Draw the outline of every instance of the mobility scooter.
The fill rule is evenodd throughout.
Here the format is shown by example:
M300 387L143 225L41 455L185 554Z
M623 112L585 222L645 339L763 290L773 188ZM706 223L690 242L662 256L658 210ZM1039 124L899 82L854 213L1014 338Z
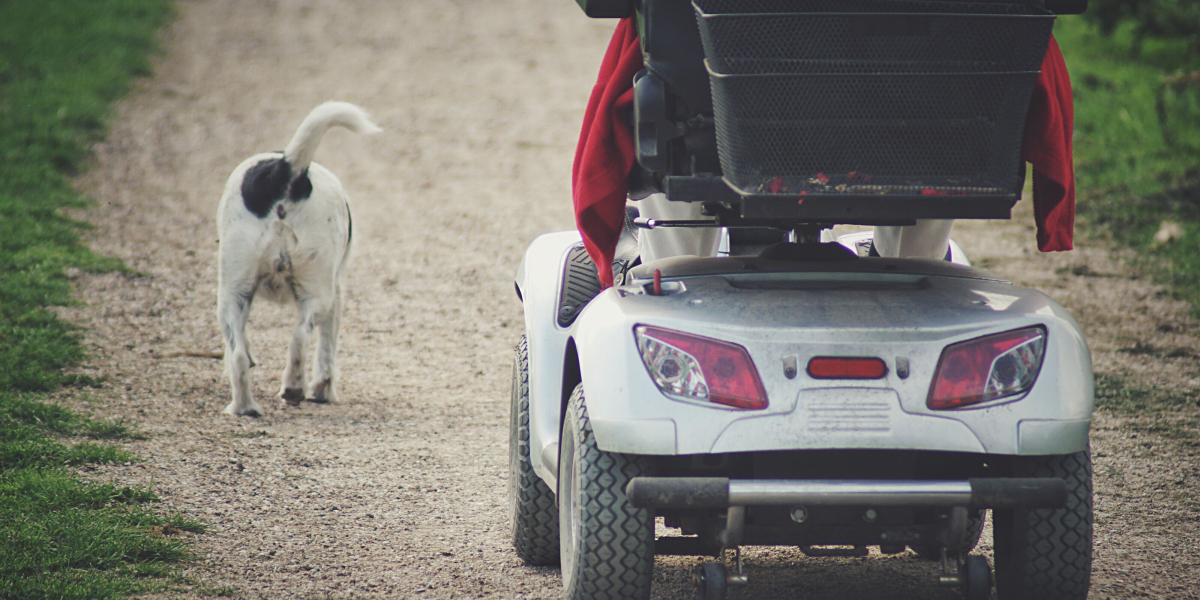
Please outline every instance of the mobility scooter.
M526 320L513 371L510 443L510 511L514 548L527 565L561 565L567 599L649 598L655 555L710 556L693 575L702 598L717 599L749 580L740 557L743 546L792 546L811 557L915 553L940 563L939 585L958 587L969 600L988 598L994 586L1000 600L1086 597L1090 579L1093 513L1088 435L1093 405L1093 373L1087 341L1070 314L1047 296L973 267L953 242L945 259L877 256L869 232L832 237L833 225L906 226L927 219L1007 219L1025 184L1022 139L1030 99L1057 14L1081 12L1086 0L577 0L590 17L633 17L646 66L633 81L634 184L698 209L699 219L669 219L630 211L613 265L613 285L603 289L578 231L545 234L530 244L515 277ZM637 238L660 228L718 228L721 243L715 256L638 257ZM989 512L993 523L993 562L972 553Z

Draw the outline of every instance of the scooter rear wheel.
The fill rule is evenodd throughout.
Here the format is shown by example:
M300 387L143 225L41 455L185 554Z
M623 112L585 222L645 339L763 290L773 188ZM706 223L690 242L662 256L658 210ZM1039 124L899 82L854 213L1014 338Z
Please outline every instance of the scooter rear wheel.
M1047 477L1064 478L1068 487L1067 506L1062 509L1024 509L994 510L994 555L997 595L1000 600L1084 600L1088 595L1092 557L1093 512L1092 491L1092 465L1089 451L1065 455L1016 457L1012 477Z
M647 461L641 457L605 452L597 447L586 409L583 387L581 383L574 389L564 418L560 452L558 485L561 561L565 595L568 600L645 600L650 596L654 557L654 513L629 506L624 490L630 479L649 473Z
M534 471L530 459L529 412L529 373L527 339L523 335L516 347L513 371L510 430L509 512L512 541L517 554L526 564L541 566L557 564L560 556L558 527L559 521L558 509L553 492Z
M696 577L699 589L699 596L701 600L725 600L727 593L726 569L722 563L708 562L696 567Z
M951 554L957 553L966 556L976 547L981 536L987 511L980 510L973 516L968 517L965 535L957 547L949 548ZM921 558L927 560L940 560L940 547L933 545L917 545L909 547Z
M962 591L964 600L987 600L990 595L992 584L992 576L991 569L984 557L975 555L965 557L963 572L963 582Z

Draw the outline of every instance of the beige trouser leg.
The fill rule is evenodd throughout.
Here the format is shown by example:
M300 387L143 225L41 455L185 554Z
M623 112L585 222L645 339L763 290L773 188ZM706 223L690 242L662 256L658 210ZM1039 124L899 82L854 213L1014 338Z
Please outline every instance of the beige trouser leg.
M944 259L949 247L950 233L954 219L937 219L935 220L918 220L914 226L875 226L874 231L874 243L876 251L883 257L925 258Z
M642 262L647 263L658 259L676 256L692 255L706 257L716 255L720 241L720 228L714 227L676 228L671 227L645 230L639 232L638 243ZM664 220L693 220L706 219L700 213L700 202L676 202L667 200L664 194L653 194L636 202L641 217Z

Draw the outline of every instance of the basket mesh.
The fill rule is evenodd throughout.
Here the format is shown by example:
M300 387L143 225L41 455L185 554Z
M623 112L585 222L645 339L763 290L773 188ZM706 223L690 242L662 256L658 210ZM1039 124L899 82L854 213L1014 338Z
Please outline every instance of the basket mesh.
M693 0L705 48L712 89L719 153L725 178L745 193L1013 193L1019 184L1020 147L1025 113L1054 17L1025 5L952 2L791 0Z

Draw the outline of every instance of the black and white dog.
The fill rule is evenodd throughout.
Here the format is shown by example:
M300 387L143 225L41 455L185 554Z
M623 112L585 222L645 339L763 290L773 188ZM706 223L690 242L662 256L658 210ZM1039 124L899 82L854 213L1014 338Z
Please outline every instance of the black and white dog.
M304 120L284 151L254 155L239 165L228 179L218 210L219 262L218 317L226 345L224 360L232 388L232 399L223 412L236 416L258 416L262 413L251 392L249 371L255 364L248 347L245 329L253 298L258 294L280 304L295 304L300 318L293 334L279 396L286 405L298 406L305 397L305 354L314 327L320 327L317 357L312 372L311 401L322 403L337 401L334 384L337 338L343 294L342 273L347 261L353 230L347 196L336 176L312 160L321 138L330 127L341 126L361 134L381 131L359 107L343 102L327 102L314 109Z

